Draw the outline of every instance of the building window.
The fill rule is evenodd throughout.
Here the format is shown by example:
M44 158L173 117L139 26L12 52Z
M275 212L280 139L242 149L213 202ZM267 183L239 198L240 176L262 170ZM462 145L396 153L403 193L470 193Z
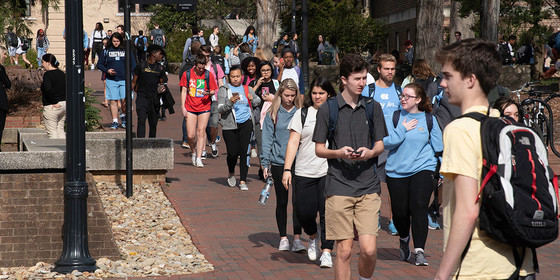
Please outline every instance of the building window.
M390 44L389 37L387 34L386 39L386 53L389 53L390 51L389 52L390 48Z
M31 9L30 0L25 0L26 10L25 15L26 17L30 17L31 15Z

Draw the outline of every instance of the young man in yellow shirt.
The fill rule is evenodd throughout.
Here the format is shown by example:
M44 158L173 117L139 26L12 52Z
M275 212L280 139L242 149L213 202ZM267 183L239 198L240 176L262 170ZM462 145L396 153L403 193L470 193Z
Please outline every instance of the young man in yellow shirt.
M470 118L461 118L453 121L445 128L443 137L444 149L440 172L447 178L443 188L444 246L444 254L435 279L447 279L459 273L459 279L508 279L516 269L511 245L499 242L492 239L479 229L478 216L481 204L476 199L481 182L482 164L482 148L479 122ZM467 39L442 48L436 55L438 62L443 65L443 79L441 84L449 98L449 103L460 107L462 114L473 112L488 113L495 117L500 116L497 110L488 110L489 103L487 97L500 75L501 59L494 44L480 39ZM532 255L528 249L520 273L520 279L534 279ZM464 258L460 257L470 240L470 246Z

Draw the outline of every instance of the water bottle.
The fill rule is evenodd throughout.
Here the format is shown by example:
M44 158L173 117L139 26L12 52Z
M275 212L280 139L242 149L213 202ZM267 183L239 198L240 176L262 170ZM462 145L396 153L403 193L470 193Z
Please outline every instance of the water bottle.
M271 188L272 189L274 182L271 176L268 176L266 180L266 183L261 192L261 194L259 198L258 203L265 205L269 196L270 192Z

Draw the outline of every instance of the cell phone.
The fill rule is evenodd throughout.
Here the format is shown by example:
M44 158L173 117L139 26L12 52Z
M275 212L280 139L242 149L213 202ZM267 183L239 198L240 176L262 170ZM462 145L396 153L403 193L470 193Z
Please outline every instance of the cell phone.
M362 153L362 151L356 151L356 150L352 152L354 155L361 155Z
M262 94L264 95L268 95L270 93L269 88L270 87L262 87Z
M234 92L233 91L232 96L237 96L240 94L238 92Z

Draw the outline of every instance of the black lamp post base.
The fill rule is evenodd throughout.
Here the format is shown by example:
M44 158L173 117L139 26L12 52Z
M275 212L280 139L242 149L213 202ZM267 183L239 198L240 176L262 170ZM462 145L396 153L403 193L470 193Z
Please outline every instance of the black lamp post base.
M99 268L95 265L96 261L92 258L84 258L82 259L59 259L56 263L55 261L55 266L52 271L60 273L65 274L71 273L72 271L76 270L80 272L93 272Z

